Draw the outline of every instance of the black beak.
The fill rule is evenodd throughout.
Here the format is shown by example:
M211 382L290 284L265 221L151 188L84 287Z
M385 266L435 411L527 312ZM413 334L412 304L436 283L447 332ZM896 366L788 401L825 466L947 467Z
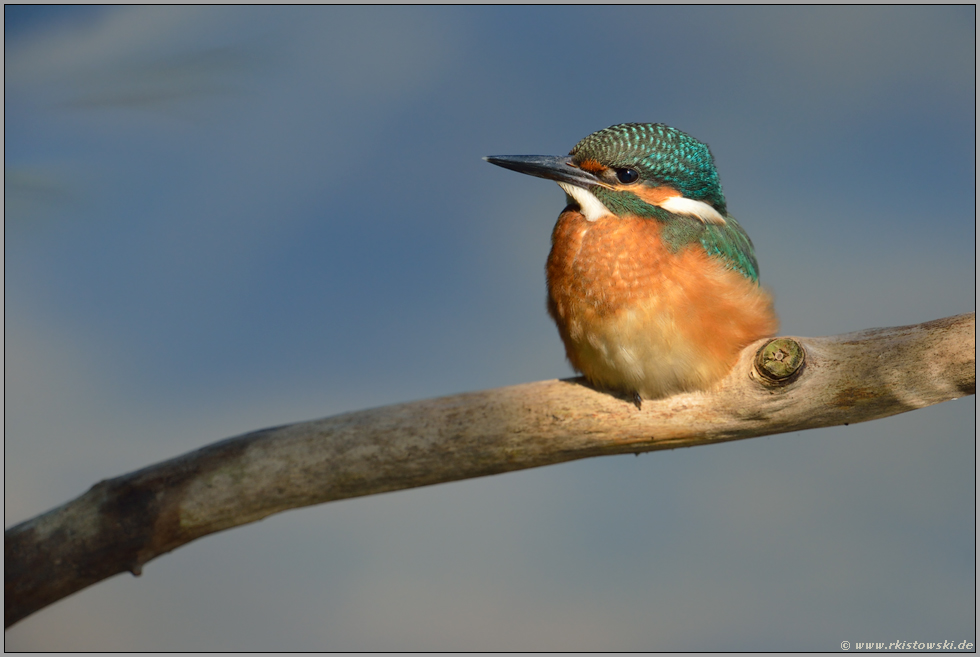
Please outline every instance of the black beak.
M577 167L572 161L571 156L535 156L490 156L482 158L492 164L521 173L551 180L569 183L586 189L596 185L608 187L608 184L602 181L591 173Z

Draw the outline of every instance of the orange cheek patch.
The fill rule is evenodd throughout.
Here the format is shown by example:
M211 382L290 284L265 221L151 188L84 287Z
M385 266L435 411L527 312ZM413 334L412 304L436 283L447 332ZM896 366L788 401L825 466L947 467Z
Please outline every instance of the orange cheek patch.
M668 199L681 196L681 194L672 188L664 186L654 187L643 185L636 185L632 186L624 186L620 188L624 191L628 191L634 194L648 204L658 206L668 200Z

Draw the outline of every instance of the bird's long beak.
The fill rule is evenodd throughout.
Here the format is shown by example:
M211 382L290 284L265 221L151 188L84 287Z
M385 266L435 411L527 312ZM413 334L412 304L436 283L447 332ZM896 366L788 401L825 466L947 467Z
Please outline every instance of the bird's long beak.
M492 164L521 173L556 181L568 183L585 189L597 185L608 188L608 184L601 180L591 173L577 167L572 161L571 156L545 156L529 155L527 156L489 156L482 158Z

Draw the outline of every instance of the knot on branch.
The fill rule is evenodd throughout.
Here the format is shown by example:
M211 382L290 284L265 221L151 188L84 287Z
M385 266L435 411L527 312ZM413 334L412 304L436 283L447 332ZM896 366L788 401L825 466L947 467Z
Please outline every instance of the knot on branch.
M802 371L806 358L806 351L800 343L790 338L775 338L766 343L757 353L755 364L756 371L765 382L774 385L782 386L790 383L798 377Z

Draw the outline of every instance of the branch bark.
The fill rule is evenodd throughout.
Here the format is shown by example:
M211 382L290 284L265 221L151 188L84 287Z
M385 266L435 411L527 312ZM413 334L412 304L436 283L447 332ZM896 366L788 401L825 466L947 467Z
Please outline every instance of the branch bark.
M99 482L79 498L5 531L5 627L74 592L125 570L139 576L144 563L202 536L256 521L283 510L347 498L494 474L596 456L693 446L876 419L975 393L975 313L910 326L871 330L824 338L785 338L759 342L744 349L737 365L716 390L644 402L640 411L627 399L594 390L580 379L545 381L390 406L257 431L222 441L125 475Z

